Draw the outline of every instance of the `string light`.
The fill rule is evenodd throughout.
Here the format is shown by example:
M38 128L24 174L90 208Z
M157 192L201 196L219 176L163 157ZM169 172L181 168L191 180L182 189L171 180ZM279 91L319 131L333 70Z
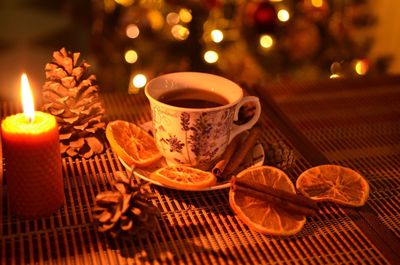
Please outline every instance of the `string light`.
M115 0L115 2L123 6L127 7L133 4L134 2L134 0Z
M267 49L272 47L274 43L274 42L273 38L269 35L265 34L265 35L260 36L259 42L262 47Z
M136 51L132 50L128 50L128 52L127 50L125 54L124 58L125 56L125 61L131 64L135 63L137 61L138 57L138 55Z
M282 9L278 11L277 15L278 19L282 22L286 22L290 19L290 15L288 11L286 9Z
M338 74L331 74L330 77L330 79L333 79L340 78L340 75Z
M135 24L129 24L126 29L126 33L127 37L131 38L133 39L138 37L140 32L140 31L137 25Z
M132 82L133 86L137 88L141 88L145 86L147 82L147 79L145 75L143 74L137 74L133 77Z
M212 50L211 50L204 52L204 59L206 62L211 64L217 62L219 58L219 57L218 53Z
M166 19L167 23L170 25L177 25L175 24L179 23L179 19L180 20L179 14L178 14L174 12L171 12L167 14Z
M171 28L171 32L175 39L180 40L186 40L188 37L190 33L189 29L179 24L176 25Z
M145 75L140 73L138 74L136 74L132 73L130 79L128 89L128 93L131 94L138 94L141 88L142 88L146 85L147 81L147 79Z
M157 31L162 29L164 25L164 18L160 11L155 9L152 9L147 13L147 17L149 22L152 29Z
M321 8L323 5L323 0L311 0L312 7L313 6L317 8Z
M342 71L342 66L340 62L336 62L336 61L332 63L330 67L330 72L332 73L330 77L332 79L341 77L340 74Z
M357 60L355 64L355 70L358 75L364 75L368 72L369 66L367 61L365 60Z
M216 42L214 43L219 43L223 40L224 36L222 31L217 29L215 29L211 31L211 37L212 41Z
M192 19L192 17L191 13L188 9L184 8L180 9L179 13L179 17L181 21L185 23L189 23Z

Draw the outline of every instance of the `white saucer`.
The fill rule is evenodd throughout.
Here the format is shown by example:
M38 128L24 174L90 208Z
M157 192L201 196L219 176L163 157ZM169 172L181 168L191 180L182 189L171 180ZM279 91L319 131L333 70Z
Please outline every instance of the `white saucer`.
M239 167L239 171L243 170L250 167L263 165L265 157L264 149L261 143L257 143L250 152L249 152L244 160ZM150 174L154 171L158 169L167 165L165 159L161 159L158 163L150 167L140 168L134 168L134 174L141 179L142 179L158 186L174 189L178 189L176 188L167 186L161 183L150 178ZM229 180L224 180L226 181L218 182L213 186L207 188L196 190L197 191L209 191L222 189L229 188L230 184ZM139 126L147 131L151 131L152 125L151 127L151 122L147 122ZM128 173L131 173L131 169L128 164L125 163L122 158L119 157L120 163L124 166Z

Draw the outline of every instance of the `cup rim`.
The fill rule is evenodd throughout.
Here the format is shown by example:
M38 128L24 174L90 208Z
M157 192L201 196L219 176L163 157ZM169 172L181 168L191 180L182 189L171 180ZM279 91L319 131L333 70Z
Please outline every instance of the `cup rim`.
M232 81L224 77L219 75L201 72L192 72L188 71L186 72L176 72L160 75L150 80L146 85L144 91L146 96L149 100L161 105L169 108L175 110L190 112L218 111L224 109L229 108L236 105L242 99L244 95L243 90L239 85ZM159 82L163 79L172 79L177 77L181 78L185 76L194 76L197 78L206 78L217 79L223 82L237 90L238 94L237 98L231 102L222 106L207 108L193 108L179 107L167 104L160 101L152 95L150 89L153 84ZM208 90L215 92L213 89Z

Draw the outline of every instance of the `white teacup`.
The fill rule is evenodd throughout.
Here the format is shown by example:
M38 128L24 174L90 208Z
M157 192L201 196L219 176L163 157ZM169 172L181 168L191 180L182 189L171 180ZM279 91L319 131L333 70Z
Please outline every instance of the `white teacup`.
M261 106L258 98L253 96L243 96L243 90L235 83L225 78L216 75L194 72L178 72L160 76L151 80L145 87L145 93L150 102L155 139L157 146L169 165L186 165L202 169L209 169L224 152L229 142L238 134L249 129L258 121L261 111ZM241 106L252 101L256 108L254 116L247 122L239 126L233 124L238 117L238 113Z

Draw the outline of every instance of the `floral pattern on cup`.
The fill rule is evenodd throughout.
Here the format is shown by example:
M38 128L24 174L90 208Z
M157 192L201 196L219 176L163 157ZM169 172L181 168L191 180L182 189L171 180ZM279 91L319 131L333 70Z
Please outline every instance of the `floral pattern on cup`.
M172 160L179 164L194 165L199 168L206 168L216 160L222 153L228 143L231 128L225 124L232 124L235 109L234 107L208 112L190 112L173 110L152 106L152 117L155 128L155 137L159 149L163 151L164 155L167 160Z
M177 72L159 76L146 83L145 92L150 104L155 141L160 152L164 157L168 165L185 165L203 169L209 169L223 153L231 139L255 125L261 114L261 105L259 99L254 96L244 96L242 88L230 80L223 77L211 74L196 72ZM193 93L193 100L204 98L198 98L199 89L202 96L210 97L210 100L220 96L226 99L226 103L221 103L215 107L201 107L176 104L167 104L163 98L170 94L185 96L181 99L187 99L190 103L192 99L187 93ZM240 108L246 104L251 104L255 106L254 116L244 124L237 125L232 122L237 118Z

